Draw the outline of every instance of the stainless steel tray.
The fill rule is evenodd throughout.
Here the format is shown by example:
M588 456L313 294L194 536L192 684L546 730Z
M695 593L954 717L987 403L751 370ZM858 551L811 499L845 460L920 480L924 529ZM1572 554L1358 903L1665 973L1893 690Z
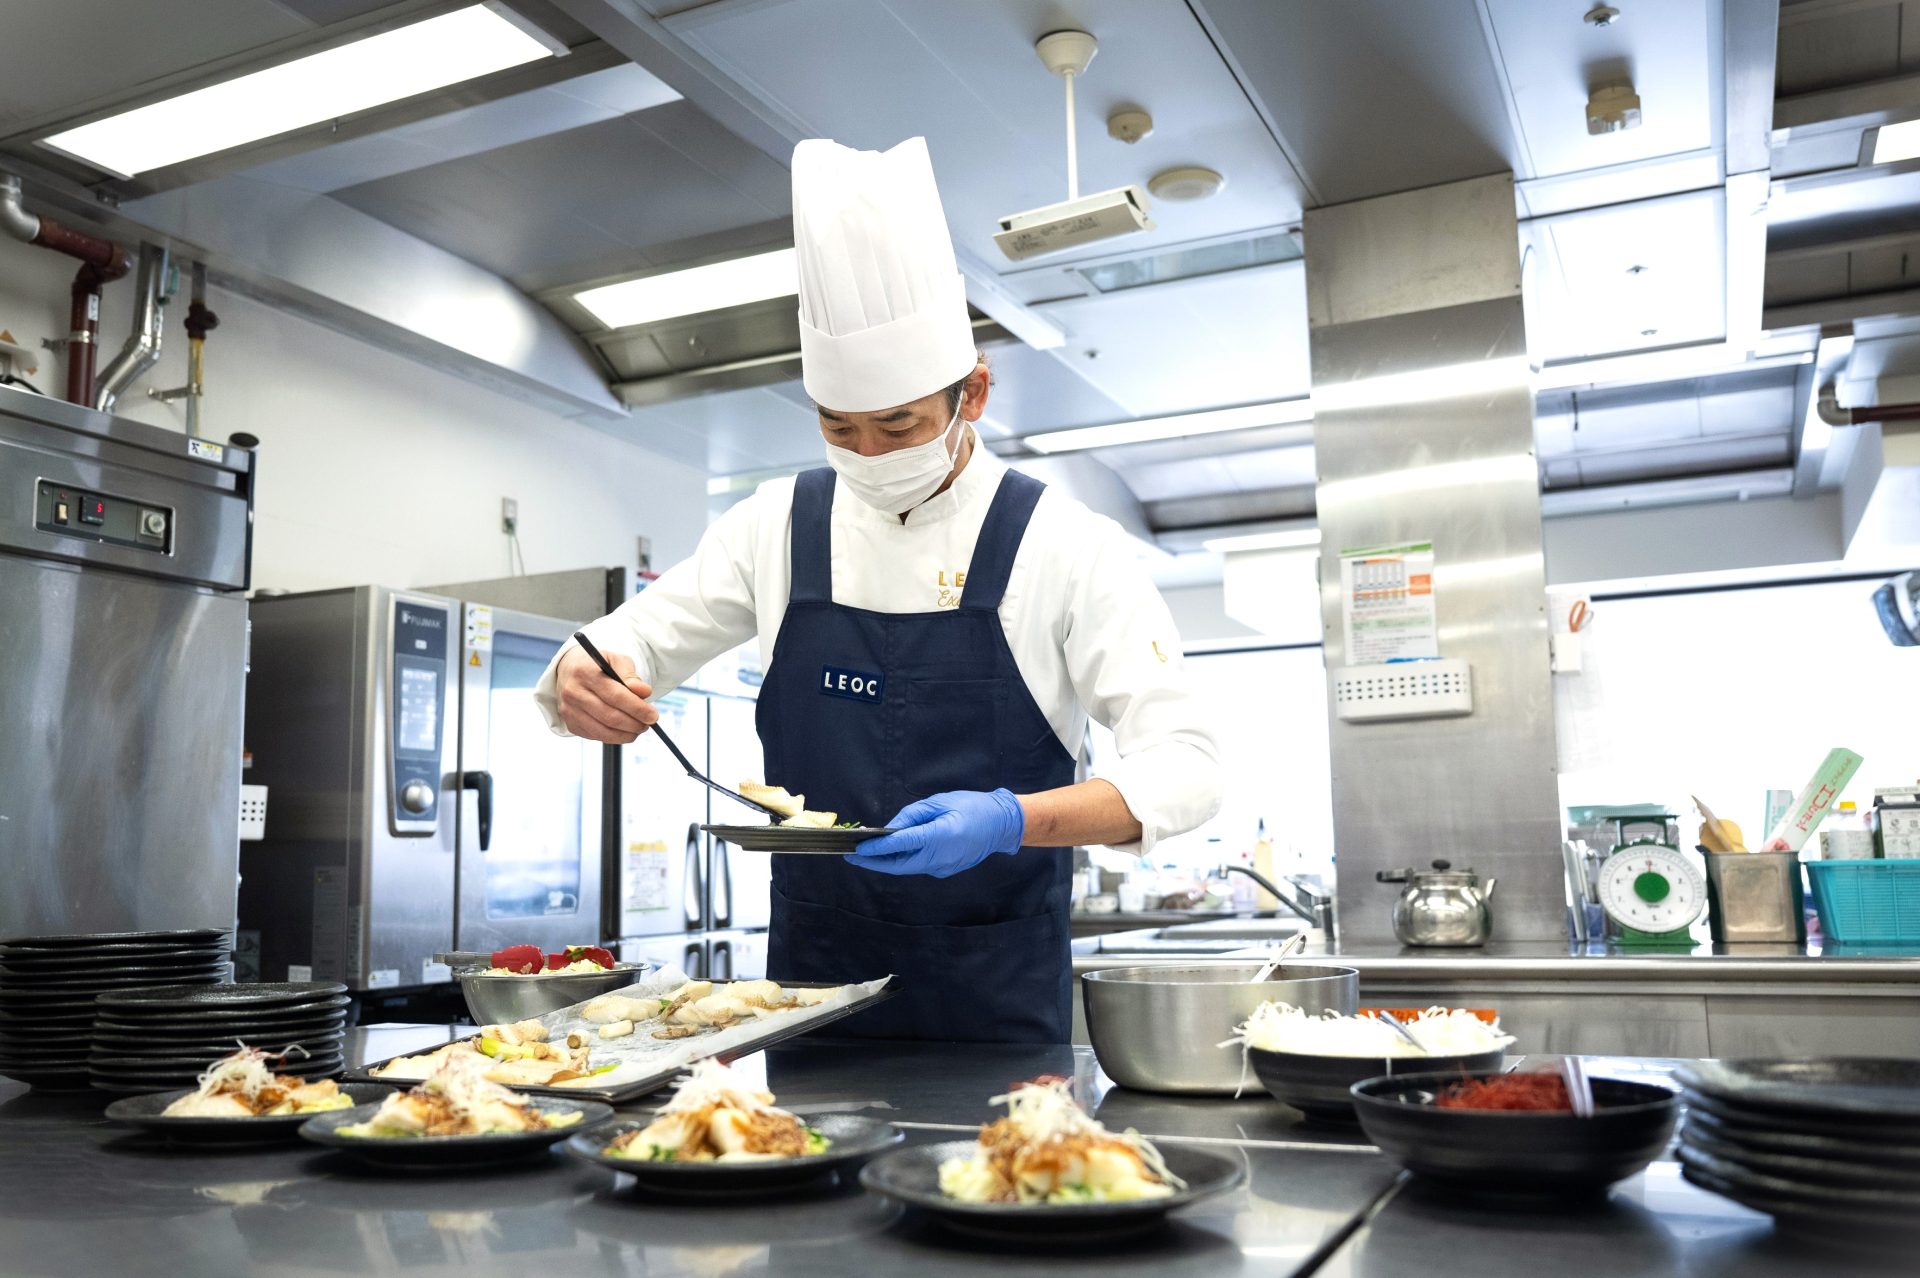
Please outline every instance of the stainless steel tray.
M723 1063L812 1032L887 1000L897 991L898 980L890 980L879 990L810 1020L784 1025L776 1020L763 1021L767 1031L719 1056ZM530 1094L598 1100L617 1105L655 1093L686 1071L684 1065L673 1065L650 1075L606 1088L511 1085L512 1090ZM382 1078L370 1072L394 1060L423 1053L411 1051L358 1066L341 1075L342 1081L380 1083L405 1089L418 1080ZM835 988L851 982L780 981L783 988Z
M700 827L705 831L744 850L794 854L843 855L854 850L859 843L893 832L890 828L880 827L824 828L771 825L708 825Z

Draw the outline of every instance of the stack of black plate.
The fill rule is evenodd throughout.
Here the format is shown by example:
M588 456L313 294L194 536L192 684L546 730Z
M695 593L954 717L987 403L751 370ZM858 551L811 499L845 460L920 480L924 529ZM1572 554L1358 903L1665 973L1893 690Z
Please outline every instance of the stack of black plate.
M313 1078L337 1076L344 1067L343 1036L350 1001L343 985L329 981L149 989L100 996L86 1065L93 1087L110 1092L139 1093L192 1087L208 1065L246 1044L279 1056L275 1072Z
M1775 1218L1777 1228L1812 1239L1846 1247L1909 1248L1920 1242L1920 1061L1871 1058L1828 1058L1800 1060L1702 1061L1679 1070L1689 1109L1678 1154L1688 1180Z
M84 1090L90 1085L87 1070L96 995L162 986L211 985L229 978L229 935L221 929L17 937L0 943L0 1073L44 1090Z

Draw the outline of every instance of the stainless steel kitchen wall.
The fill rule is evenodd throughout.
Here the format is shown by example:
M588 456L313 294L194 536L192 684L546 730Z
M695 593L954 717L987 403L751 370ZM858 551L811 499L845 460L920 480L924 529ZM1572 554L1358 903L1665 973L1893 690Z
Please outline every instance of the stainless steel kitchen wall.
M1354 723L1340 720L1329 697L1340 927L1349 941L1392 940L1390 914L1399 887L1375 882L1376 871L1444 860L1500 880L1493 902L1495 940L1554 940L1566 935L1539 494L1513 183L1504 174L1309 211L1305 222L1325 652L1330 671L1348 664L1340 582L1342 549L1432 541L1438 652L1471 663L1474 711L1466 717Z

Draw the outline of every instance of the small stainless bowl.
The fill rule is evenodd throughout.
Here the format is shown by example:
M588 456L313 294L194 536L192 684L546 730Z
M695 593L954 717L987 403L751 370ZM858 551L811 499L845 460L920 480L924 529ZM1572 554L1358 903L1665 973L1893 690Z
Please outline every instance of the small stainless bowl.
M1251 962L1236 964L1128 967L1090 971L1083 976L1083 996L1090 1040L1101 1067L1117 1084L1141 1090L1196 1094L1233 1094L1243 1081L1242 1053L1237 1045L1221 1046L1263 1001L1285 1002L1312 1014L1332 1009L1348 1016L1356 1011L1358 992L1356 968L1285 964L1267 981L1252 983L1262 964Z
M613 968L599 972L533 976L490 975L483 971L466 971L457 974L470 1016L477 1025L502 1024L538 1017L633 984L653 968L646 964L617 963Z

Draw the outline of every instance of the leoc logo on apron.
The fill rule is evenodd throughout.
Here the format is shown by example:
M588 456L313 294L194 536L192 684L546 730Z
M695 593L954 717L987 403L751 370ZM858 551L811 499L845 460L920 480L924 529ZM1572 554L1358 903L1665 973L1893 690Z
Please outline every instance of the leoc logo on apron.
M830 666L822 666L820 691L824 694L878 705L884 699L884 675Z

